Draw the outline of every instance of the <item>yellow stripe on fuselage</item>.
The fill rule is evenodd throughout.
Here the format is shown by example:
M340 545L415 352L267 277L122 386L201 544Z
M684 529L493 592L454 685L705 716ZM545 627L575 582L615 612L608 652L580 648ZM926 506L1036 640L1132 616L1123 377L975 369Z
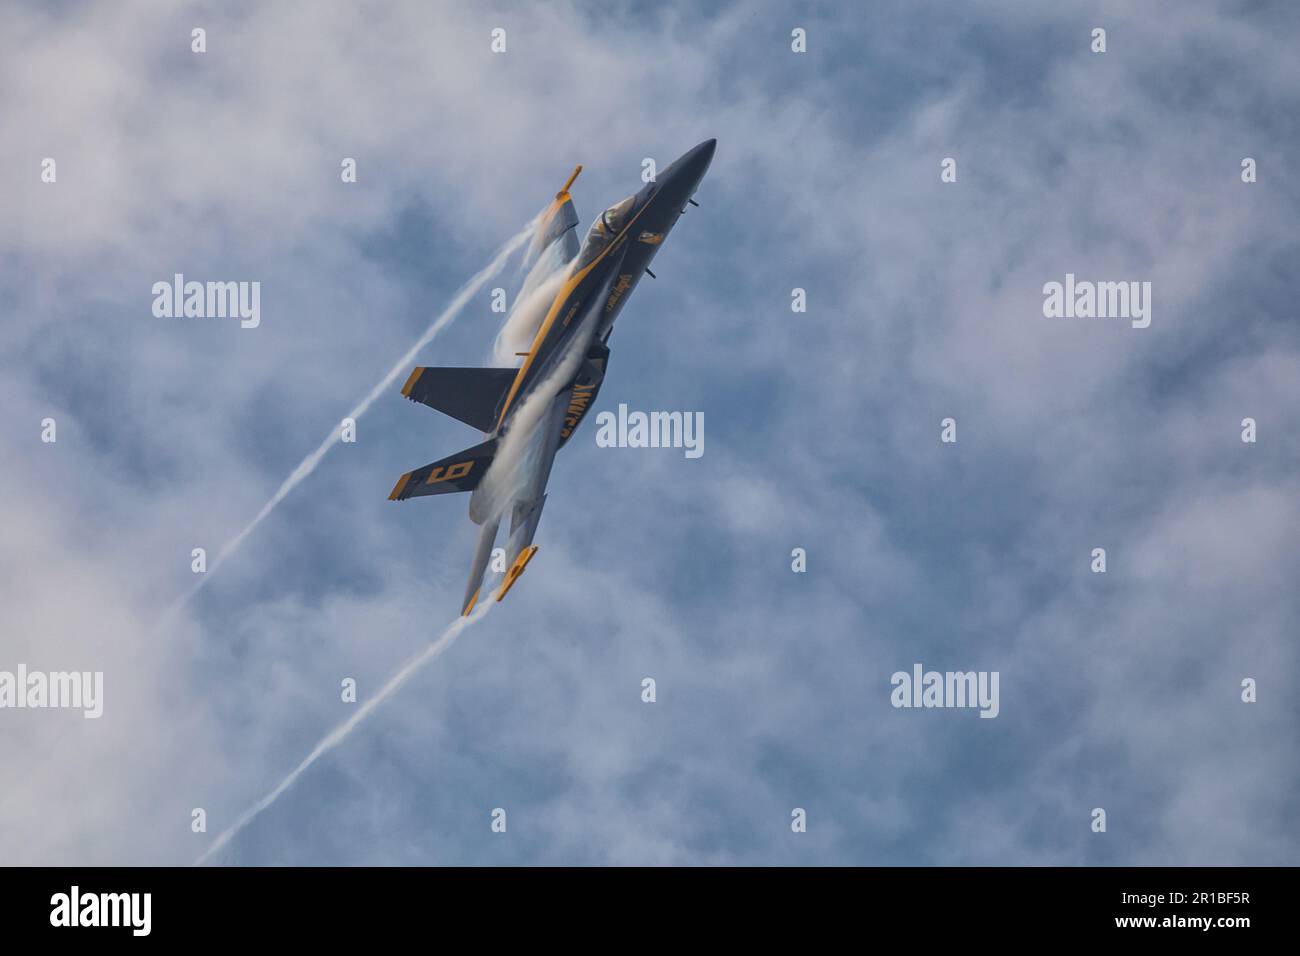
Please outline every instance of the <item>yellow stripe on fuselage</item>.
M528 371L562 306L580 283L619 243L620 239L625 235L639 217L650 206L648 201L612 240L607 247L586 267L566 281L554 300L511 387L496 426L498 431Z

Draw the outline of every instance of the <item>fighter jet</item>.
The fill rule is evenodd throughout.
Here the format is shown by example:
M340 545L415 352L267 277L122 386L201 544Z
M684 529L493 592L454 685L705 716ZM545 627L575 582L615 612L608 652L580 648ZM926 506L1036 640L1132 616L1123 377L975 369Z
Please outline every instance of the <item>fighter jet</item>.
M562 264L563 276L519 368L415 368L402 389L403 396L444 413L486 433L482 443L402 475L389 495L390 500L470 491L469 516L481 529L461 613L467 616L476 605L505 510L510 510L505 572L495 598L502 600L539 549L533 545L555 454L572 436L594 403L608 366L613 325L643 274L650 274L649 265L695 193L714 156L716 140L710 139L689 150L638 192L608 207L593 223L580 247L577 236L578 219L569 191L583 167L578 166L540 218L533 249L539 260L547 255ZM507 437L526 452L512 455L511 475L488 475Z

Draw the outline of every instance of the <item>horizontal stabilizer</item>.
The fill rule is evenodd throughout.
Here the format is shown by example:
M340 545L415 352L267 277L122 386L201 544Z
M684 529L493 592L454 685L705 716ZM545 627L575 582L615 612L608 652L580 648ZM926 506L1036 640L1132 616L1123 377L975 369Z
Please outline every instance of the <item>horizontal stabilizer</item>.
M490 465L497 449L497 438L488 441L407 473L400 478L390 494L389 500L403 500L413 497L470 491L476 488Z
M518 373L515 368L462 368L416 367L402 389L402 394L412 401L419 402L444 413L486 433L492 431L498 419L500 408Z

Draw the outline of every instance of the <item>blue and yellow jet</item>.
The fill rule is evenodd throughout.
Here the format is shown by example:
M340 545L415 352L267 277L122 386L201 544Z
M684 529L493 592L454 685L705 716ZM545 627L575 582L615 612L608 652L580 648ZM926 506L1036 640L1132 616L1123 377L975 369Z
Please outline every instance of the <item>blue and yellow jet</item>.
M555 453L570 438L592 406L604 377L610 352L607 344L615 319L699 185L712 160L717 140L710 139L689 150L637 193L607 208L592 225L580 248L576 233L578 219L568 190L582 169L579 165L541 217L536 245L541 254L559 256L566 272L520 368L415 368L401 393L483 431L487 438L480 444L402 475L392 490L389 500L470 491L470 518L482 527L462 610L466 616L476 604L505 508L512 510L506 552L507 570L495 597L500 601L510 589L538 549L532 543L546 496L546 488ZM526 429L529 452L508 485L508 501L479 489L507 435L514 425Z

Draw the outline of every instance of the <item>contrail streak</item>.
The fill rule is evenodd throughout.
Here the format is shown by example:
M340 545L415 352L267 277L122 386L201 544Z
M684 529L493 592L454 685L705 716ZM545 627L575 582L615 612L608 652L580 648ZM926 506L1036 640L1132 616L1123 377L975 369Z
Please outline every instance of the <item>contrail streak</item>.
M407 661L383 686L375 695L362 704L352 716L324 737L299 765L282 780L280 784L241 815L236 822L219 835L212 845L194 862L196 866L204 863L223 848L257 816L269 807L299 779L305 771L321 757L342 743L359 724L399 689L406 680L449 647L462 631L485 616L494 602L485 600L469 617L458 617L431 644Z
M395 364L387 374L346 416L355 420L360 418L380 395L387 391L399 376L409 371L419 352L447 325L451 322L485 283L503 267L513 253L530 240L538 222L536 217L500 247L491 261L461 287L451 301L423 334ZM252 520L229 542L219 551L209 567L192 588L172 606L164 617L165 622L199 592L225 560L229 558L286 496L313 472L332 447L337 444L340 436L339 427L335 426L315 450L308 455L290 474Z
M503 267L513 253L534 237L541 216L540 212L514 236L499 247L492 260L461 287L448 305L418 340L393 367L380 383L369 392L346 417L358 419L415 359L417 355L444 327L450 323L485 283ZM193 587L174 602L158 619L150 633L157 634L169 625L174 617L202 589L221 563L233 553L283 499L314 470L339 437L339 432L336 426L316 449L299 464L255 517L228 543L220 550L205 574L201 575ZM21 777L29 781L51 761L51 755L59 752L59 745L74 725L69 723L47 750ZM3 804L16 789L0 795L0 808ZM138 657L148 645L141 645L131 657Z
M532 444L542 420L562 386L573 378L586 355L599 320L599 310L587 315L559 358L555 367L538 386L532 389L514 414L476 493L482 496L477 503L471 499L471 520L481 523L501 515L523 492Z

